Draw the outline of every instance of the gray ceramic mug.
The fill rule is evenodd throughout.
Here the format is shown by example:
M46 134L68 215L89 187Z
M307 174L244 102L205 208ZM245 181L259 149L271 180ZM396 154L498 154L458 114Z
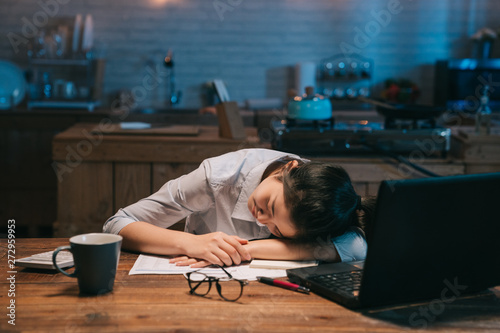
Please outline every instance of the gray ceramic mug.
M54 251L52 259L54 265L58 271L70 277L77 277L80 293L96 295L106 293L113 290L114 282L120 255L122 237L118 235L103 233L90 233L75 236L70 238L70 246L63 246L59 247ZM57 266L56 258L58 253L63 250L69 250L73 255L75 269L73 273L68 273Z

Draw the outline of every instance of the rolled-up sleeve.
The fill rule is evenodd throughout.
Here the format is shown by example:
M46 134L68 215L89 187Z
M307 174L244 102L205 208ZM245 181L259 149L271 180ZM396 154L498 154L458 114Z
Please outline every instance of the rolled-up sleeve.
M207 168L210 168L209 164L203 162L199 168L190 173L169 181L156 192L148 197L141 200L124 208L120 208L116 213L106 221L103 227L103 232L117 234L127 225L134 222L142 221L165 228L169 227L194 212L206 210L213 204L213 197L207 179Z

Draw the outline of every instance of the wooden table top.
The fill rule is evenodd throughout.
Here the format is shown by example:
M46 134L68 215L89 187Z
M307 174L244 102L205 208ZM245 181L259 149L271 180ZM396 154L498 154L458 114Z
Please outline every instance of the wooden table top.
M236 139L220 138L217 127L213 126L173 126L172 130L191 132L194 127L198 130L198 135L180 135L144 134L144 129L133 135L134 130L123 130L115 131L111 129L116 128L116 124L104 124L78 123L55 136L53 140L53 161L66 161L69 151L79 152L86 162L157 162L198 163L207 158L244 148L271 148L270 143L260 142L256 127L245 128L247 139ZM151 129L156 132L161 129Z
M105 138L107 142L140 142L145 143L166 141L167 142L189 143L196 142L209 142L212 144L222 144L239 142L239 143L247 141L253 143L259 143L257 128L251 127L245 128L247 139L231 139L219 137L218 126L188 125L169 125L154 127L150 129L145 129L135 130L131 129L125 130L120 128L118 124L106 123L78 123L55 136L55 141L63 141L70 142L76 140L88 139L92 134L95 138L95 141ZM195 127L197 130L197 134L192 133Z
M16 267L14 273L9 273L8 260L8 244L6 239L1 239L1 268L0 272L1 300L0 332L20 331L25 332L145 332L149 331L164 332L334 332L400 332L404 331L449 332L500 332L500 287L495 288L483 294L465 297L448 304L433 302L387 308L352 311L314 294L308 295L258 283L253 281L246 287L240 300L234 303L222 301L214 290L205 298L189 295L187 282L182 275L128 275L137 257L134 253L122 252L113 292L100 296L79 296L76 279L67 277L60 273ZM15 257L19 258L54 249L58 246L69 244L67 238L50 239L15 239ZM15 327L8 323L8 305L15 299ZM6 279L14 275L14 284Z

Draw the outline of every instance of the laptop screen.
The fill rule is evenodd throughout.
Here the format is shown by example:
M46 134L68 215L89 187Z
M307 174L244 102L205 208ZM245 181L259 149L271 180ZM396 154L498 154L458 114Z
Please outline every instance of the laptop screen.
M500 284L500 217L496 207L500 206L500 173L491 174L469 175L382 182L378 196L375 217L368 241L368 250L359 300L366 306L404 302L411 300L428 299L477 291Z

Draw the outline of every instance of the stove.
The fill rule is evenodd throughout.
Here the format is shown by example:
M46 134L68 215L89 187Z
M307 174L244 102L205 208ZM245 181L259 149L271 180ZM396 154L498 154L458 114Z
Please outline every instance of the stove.
M394 154L420 158L435 157L444 157L450 148L451 129L437 126L433 119L423 120L392 120L383 122L355 121L336 122L332 119L317 121L311 121L286 119L274 121L271 125L274 136L272 145L274 149L293 153L309 155L375 154Z

